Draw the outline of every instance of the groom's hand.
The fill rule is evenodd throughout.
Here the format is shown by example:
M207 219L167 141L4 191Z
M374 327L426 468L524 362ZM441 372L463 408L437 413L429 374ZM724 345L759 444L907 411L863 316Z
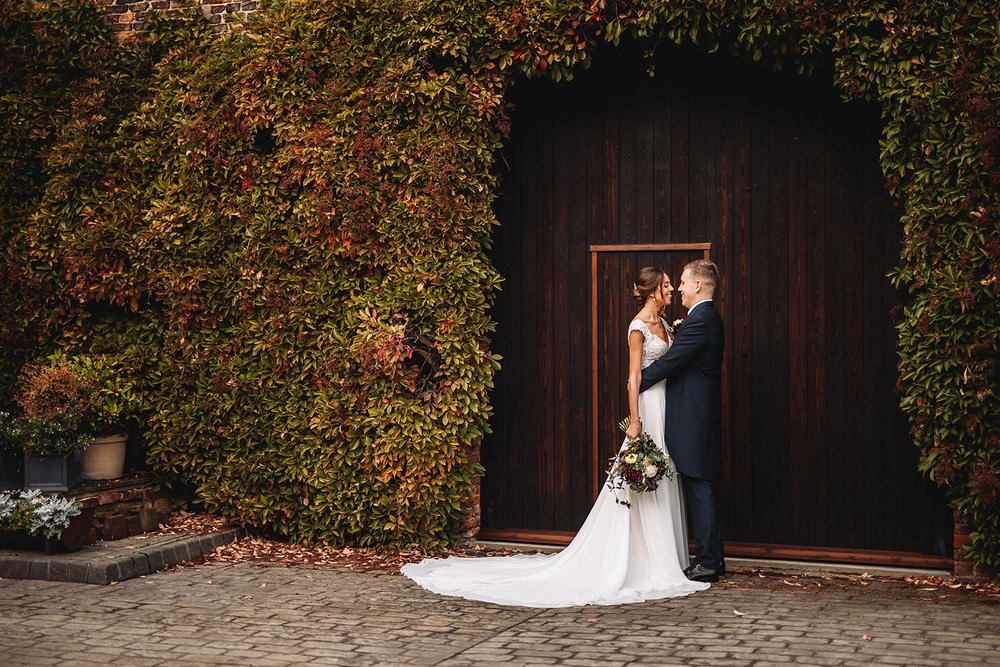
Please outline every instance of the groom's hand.
M645 369L644 368L642 375L642 380L639 389L640 393L645 391L651 387L657 381L649 377Z

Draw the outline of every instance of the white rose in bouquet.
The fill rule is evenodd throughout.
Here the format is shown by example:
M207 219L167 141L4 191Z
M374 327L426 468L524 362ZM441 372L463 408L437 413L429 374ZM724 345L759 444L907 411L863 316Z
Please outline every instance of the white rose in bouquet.
M645 473L646 477L651 478L655 477L659 471L657 466L651 464L645 466Z

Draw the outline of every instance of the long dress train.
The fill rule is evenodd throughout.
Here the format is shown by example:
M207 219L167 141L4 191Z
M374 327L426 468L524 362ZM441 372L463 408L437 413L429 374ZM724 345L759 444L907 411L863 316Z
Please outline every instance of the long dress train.
M451 557L443 559L429 559L402 567L402 573L424 588L438 594L506 605L546 608L592 604L612 605L683 596L708 588L708 584L689 581L681 571L688 565L687 535L678 473L673 481L664 478L655 491L637 494L627 490L616 493L628 493L631 509L616 502L615 493L604 486L585 522L569 545L559 553L480 558ZM661 382L640 394L638 407L644 429L664 451L665 384ZM641 320L634 320L628 329L643 332L643 368L664 353L670 346L650 331Z

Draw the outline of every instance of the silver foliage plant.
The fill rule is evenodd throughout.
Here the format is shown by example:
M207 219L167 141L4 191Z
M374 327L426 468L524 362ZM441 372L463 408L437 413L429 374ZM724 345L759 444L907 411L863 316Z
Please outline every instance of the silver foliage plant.
M9 526L15 528L24 527L31 536L41 534L48 538L59 538L65 528L69 526L71 519L81 513L82 507L78 501L57 496L47 496L36 490L30 491L0 493L0 528L13 522L19 524Z

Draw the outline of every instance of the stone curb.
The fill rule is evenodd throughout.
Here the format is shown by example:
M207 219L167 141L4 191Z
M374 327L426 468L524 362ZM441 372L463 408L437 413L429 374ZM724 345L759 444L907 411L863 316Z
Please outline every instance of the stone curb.
M50 555L38 552L0 551L0 579L24 579L94 584L104 585L156 572L181 562L197 558L217 547L235 542L247 536L247 531L241 527L203 535L155 536L143 539L134 538L97 544L74 553Z

